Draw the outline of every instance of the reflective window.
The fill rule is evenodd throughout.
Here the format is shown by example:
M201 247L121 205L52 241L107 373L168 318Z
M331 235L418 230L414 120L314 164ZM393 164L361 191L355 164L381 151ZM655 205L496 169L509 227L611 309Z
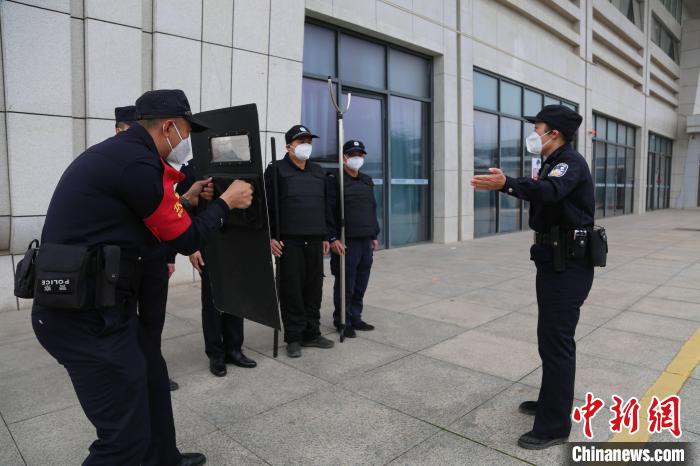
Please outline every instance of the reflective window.
M643 13L643 5L642 0L611 0L609 1L633 23L641 29L643 29L643 21L642 17Z
M333 93L344 104L347 100L347 94L352 93L350 110L344 116L345 140L358 139L363 141L367 149L367 156L362 171L374 179L378 218L381 228L380 245L388 247L430 240L432 231L431 212L431 74L431 59L376 41L362 38L340 28L322 25L312 21L306 24L305 34L304 73L302 92L302 122L321 138L314 140L313 160L322 163L328 170L336 170L338 161L337 116L331 102L326 76L330 75L334 83ZM335 45L337 36L339 49L338 56L327 54L329 44ZM322 60L315 56L317 52L327 57ZM330 65L331 58L338 67Z
M594 122L595 128L593 150L593 174L595 186L596 218L632 213L633 209L635 148L635 137L634 128L624 123L599 115L594 115Z
M524 138L534 130L534 125L525 120L523 116L535 116L545 104L565 104L576 111L576 104L486 72L474 71L474 174L486 173L489 167L500 167L507 175L516 177L531 176L533 163L540 162L539 158L527 153L524 147ZM478 237L496 233L517 231L527 227L529 204L508 195L496 192L474 191L474 236Z
M386 87L385 47L381 45L354 37L342 34L340 40L340 78L349 83L365 85L372 88L383 89Z
M522 125L520 120L505 118L502 117L500 127L500 155L499 166L507 176L519 177L523 171L521 166L522 152ZM499 232L506 232L516 231L521 229L520 218L521 220L521 201L513 196L505 195L500 195L499 218Z
M393 91L423 97L429 97L430 93L430 62L424 58L393 49L389 50L389 88Z
M498 110L498 81L496 78L480 73L475 73L474 80L474 106L480 108L492 110Z
M390 97L390 129L391 205L392 210L391 223L391 245L399 245L427 241L430 237L430 223L426 222L423 215L429 208L430 193L429 178L428 119L428 104L414 100L398 97Z
M307 78L303 78L302 85L302 96L301 123L309 127L313 133L321 137L313 140L313 150L314 158L327 158L336 155L338 150L336 113L331 101L327 81Z
M545 106L550 105L557 105L561 104L561 101L560 100L549 96L545 96L544 99L544 104Z
M521 109L522 107L522 88L508 82L501 81L500 86L500 108L502 113L518 116L522 115Z
M307 24L304 33L304 57L303 66L304 72L324 76L328 76L335 75L336 65L336 32L328 29L309 24Z
M542 106L543 97L541 93L540 93L525 89L524 94L524 116L534 116L541 110Z
M484 112L474 111L474 168L475 174L485 173L489 168L497 165L498 157L498 116ZM497 232L496 225L496 201L498 193L490 191L484 191L474 190L474 197L475 237L483 236Z
M683 0L660 0L665 7L674 17L681 24L682 16L682 8Z
M680 61L680 54L679 52L680 42L671 32L656 16L652 16L652 29L651 40L657 45L672 59L678 64Z
M651 133L649 134L649 147L647 171L647 182L646 205L647 210L652 210L669 208L670 204L671 163L673 140Z

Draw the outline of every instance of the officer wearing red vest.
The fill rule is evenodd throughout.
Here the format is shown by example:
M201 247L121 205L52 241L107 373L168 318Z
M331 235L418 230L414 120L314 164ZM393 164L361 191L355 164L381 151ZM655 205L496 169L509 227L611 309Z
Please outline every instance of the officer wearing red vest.
M164 241L179 252L188 255L201 248L206 241L224 222L231 208L248 208L252 200L252 186L242 181L235 181L195 219L190 218L177 197L173 185L184 177L164 161L189 150L189 133L206 128L192 114L185 94L180 90L148 91L136 101L136 122L130 129L89 148L69 165L59 181L50 202L42 235L42 244L37 259L37 279L48 270L60 277L79 269L68 287L53 287L51 281L36 288L31 321L39 342L67 370L86 416L95 427L98 439L91 444L85 465L109 464L130 465L202 465L207 459L200 453L181 454L176 447L167 371L159 350L139 325L136 308L141 272L141 258ZM198 196L194 196L189 203L197 203Z
M175 270L174 258L169 264L169 248L163 246L156 249L142 260L142 274L138 300L138 314L141 325L156 345L160 348L166 313L169 279ZM136 120L136 109L134 105L115 108L115 130L117 134L127 130ZM171 391L177 390L179 386L176 382L169 378L169 386ZM214 189L210 186L205 186L201 194L209 196Z

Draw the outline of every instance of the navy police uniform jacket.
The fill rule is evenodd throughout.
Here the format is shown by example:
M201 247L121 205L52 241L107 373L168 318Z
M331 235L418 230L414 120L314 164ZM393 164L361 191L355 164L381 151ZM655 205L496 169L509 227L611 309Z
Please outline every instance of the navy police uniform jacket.
M594 189L591 173L584 157L566 143L544 160L537 180L525 177L506 177L506 182L501 191L523 200L530 201L529 226L535 231L541 233L549 233L552 226L558 226L564 230L577 229L593 225L595 208Z
M69 165L59 181L49 205L42 235L42 242L91 246L106 244L118 245L127 251L131 250L140 255L147 255L163 241L180 253L190 254L201 248L206 239L223 224L230 209L223 200L217 199L210 203L208 209L193 220L182 207L173 186L185 177L161 159L151 136L141 125L134 123L131 128L89 148Z

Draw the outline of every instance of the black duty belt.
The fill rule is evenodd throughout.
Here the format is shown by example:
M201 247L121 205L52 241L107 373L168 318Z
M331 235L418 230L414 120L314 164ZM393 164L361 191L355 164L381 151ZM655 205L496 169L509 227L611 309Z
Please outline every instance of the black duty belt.
M577 237L587 237L587 229L580 229L562 230L559 237L555 237L551 234L547 233L534 232L534 241L536 245L558 246L559 241L573 240Z

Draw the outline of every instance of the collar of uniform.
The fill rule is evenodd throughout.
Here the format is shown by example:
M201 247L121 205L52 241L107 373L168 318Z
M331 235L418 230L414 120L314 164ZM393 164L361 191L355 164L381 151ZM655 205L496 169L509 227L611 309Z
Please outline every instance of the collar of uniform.
M300 168L291 160L291 156L288 154L290 153L286 153L284 159L290 166L299 171L307 171L305 170ZM308 168L309 164L308 166L309 161L307 159L307 163L306 168Z
M558 148L543 161L546 163L553 164L553 161L561 154L565 151L571 149L571 146L572 147L570 143L566 143L564 144Z
M137 122L136 122L129 128L129 132L132 132L140 138L152 152L158 155L157 149L153 140L150 134L144 127Z

